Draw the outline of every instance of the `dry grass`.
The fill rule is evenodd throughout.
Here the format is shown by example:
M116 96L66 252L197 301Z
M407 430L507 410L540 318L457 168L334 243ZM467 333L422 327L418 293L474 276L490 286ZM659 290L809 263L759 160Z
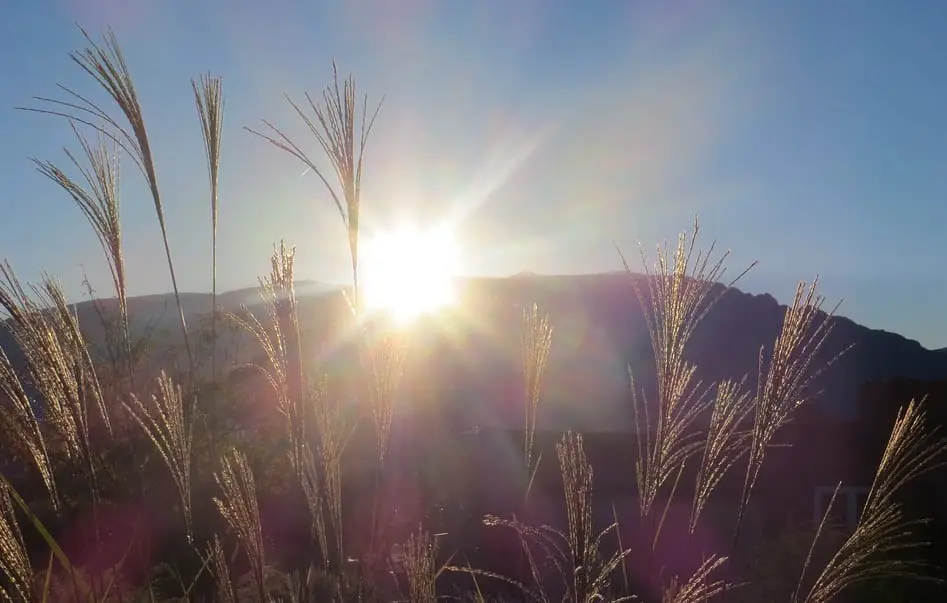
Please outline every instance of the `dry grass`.
M360 339L363 367L368 368L365 378L367 382L369 406L376 436L379 465L383 465L389 448L391 428L394 410L394 405L407 354L407 338L405 333L383 327L381 332L372 333L372 329L366 325Z
M256 495L256 488L253 474L244 454L236 450L232 450L221 459L221 469L214 475L222 494L213 499L221 515L240 542L249 561L254 584L262 602L266 600L265 573L265 557L262 530Z
M72 124L82 124L90 127L106 138L110 139L129 155L144 177L153 201L162 236L163 243L173 289L178 307L185 348L192 367L193 361L185 319L173 263L155 163L141 105L129 70L117 38L111 30L107 30L102 44L96 44L86 32L81 30L89 46L70 55L73 60L112 100L124 119L113 116L102 105L67 87L59 85L60 90L65 93L68 100L59 100L41 97L36 98L50 108L29 110L65 118Z
M711 575L727 562L727 557L711 556L700 565L687 581L681 584L678 579L674 578L665 590L662 599L662 603L700 603L711 599L726 591L727 585L724 581L712 579Z
M753 410L754 397L745 389L745 380L738 382L726 380L718 384L709 426L705 437L704 448L700 467L697 474L694 498L689 528L691 533L695 532L701 513L715 488L731 468L747 451L750 434L739 431L740 426Z
M32 595L33 572L24 540L18 524L15 509L6 482L0 482L0 570L6 582L0 582L0 596L10 602L22 602L27 603L33 600Z
M207 162L210 190L210 201L212 225L212 267L211 271L212 311L211 336L213 344L211 353L212 357L212 378L216 380L217 338L217 255L219 173L224 105L221 78L204 75L199 81L191 80L203 137Z
M921 476L944 464L947 447L947 438L940 437L938 428L928 429L925 424L925 415L921 408L912 401L899 415L893 427L859 522L855 530L823 569L804 598L799 597L805 574L804 568L792 600L808 603L826 603L835 599L841 592L858 583L889 577L920 577L930 568L921 563L899 559L896 555L915 550L924 545L911 535L911 528L917 523L906 518L896 497L904 487ZM818 540L828 515L828 509L813 543Z
M237 599L233 586L228 562L223 547L219 538L215 536L213 542L209 547L208 555L210 556L211 564L216 587L216 600L220 603L236 603Z
M133 393L128 402L123 401L123 405L141 428L160 455L171 475L179 496L188 539L193 541L193 532L191 502L191 457L193 438L193 422L194 408L186 412L183 395L180 386L174 384L163 370L157 382L157 393L151 396L151 405L146 404Z
M737 536L742 518L763 465L766 453L779 429L791 418L792 413L816 395L811 386L814 380L846 351L841 351L829 361L817 367L815 362L833 328L833 313L822 313L823 298L817 294L817 280L807 287L805 282L798 285L793 301L786 311L780 332L774 344L768 365L765 361L764 351L760 349L759 372L754 410L754 422L743 492L738 513Z
M98 502L99 489L96 466L96 456L92 448L89 406L95 407L104 426L111 432L111 423L97 376L76 319L58 283L46 276L41 285L30 287L31 297L22 286L8 263L0 263L0 305L10 317L9 328L26 361L29 379L45 403L44 414L54 432L59 436L70 460L77 461L86 475L94 503ZM37 433L31 429L21 434L20 440L38 446ZM20 412L19 424L29 426L29 417ZM17 386L10 382L8 388L18 395ZM16 378L12 373L7 375L8 382Z
M380 100L369 117L367 96L363 99L360 111L355 80L350 74L341 86L337 69L333 62L333 84L323 90L321 102L314 100L310 93L305 94L309 112L286 95L288 102L316 140L330 162L337 184L332 184L323 169L318 166L305 151L289 138L282 130L264 119L266 133L246 128L302 162L306 168L318 177L331 197L339 213L347 233L352 268L356 308L360 310L362 306L358 284L358 258L363 158L373 125L381 105Z
M831 331L831 315L824 314L814 286L800 285L769 356L761 352L755 394L741 381L701 384L686 351L696 328L725 292L725 254L697 251L697 224L691 235L682 234L675 249L659 248L655 269L647 268L647 290L633 283L646 320L656 362L656 390L651 401L632 381L632 402L638 429L636 472L641 517L653 516L653 504L670 488L669 505L686 464L699 455L700 463L689 527L693 533L709 498L725 474L747 453L748 465L738 512L738 526L776 432L800 405L813 398L812 381L831 363L816 365ZM231 317L260 343L267 362L260 368L275 391L289 442L289 459L311 512L312 537L320 549L338 601L347 579L343 546L342 456L359 420L370 421L377 439L375 510L378 504L378 479L387 460L394 408L409 343L405 334L363 316L358 273L363 156L380 104L369 115L367 98L359 102L353 77L341 81L333 65L333 81L318 101L306 94L307 106L288 100L331 164L326 171L277 127L264 120L265 133L250 130L300 161L320 179L336 206L346 230L353 274L357 344L361 363L360 386L369 410L355 421L329 393L327 377L311 380L303 360L294 277L295 251L281 243L271 258L271 274L261 281L264 314ZM255 478L245 455L234 449L225 454L214 477L220 491L213 503L249 561L249 573L238 577L219 537L195 543L191 485L194 408L185 408L183 392L163 372L150 403L143 402L132 377L118 191L118 149L129 155L145 179L157 214L190 366L188 394L198 377L176 281L155 164L140 102L113 32L98 45L83 32L89 46L71 58L105 92L117 113L64 86L65 100L40 99L46 108L32 110L66 118L80 142L82 158L66 153L81 178L74 180L52 162L36 162L41 172L58 184L82 210L104 250L119 301L130 379L117 395L167 465L181 501L187 535L204 563L212 571L219 601L239 601L236 585L248 578L258 600L268 600L267 569ZM73 313L58 285L50 279L25 290L6 263L0 265L0 305L10 317L9 328L26 357L26 373L20 376L0 351L0 393L10 400L0 408L0 421L40 474L55 508L63 495L54 478L55 450L84 472L95 503L99 496L96 476L101 463L89 437L98 419L108 432L112 425L97 374ZM630 553L619 537L617 551L609 552L605 540L618 533L618 521L598 531L593 524L594 475L579 434L565 433L557 448L566 520L565 530L486 515L485 524L509 528L519 538L531 584L470 567L450 569L507 581L532 600L547 602L559 596L577 603L630 600L633 593L616 594L616 575ZM935 466L947 444L925 428L923 413L912 403L895 425L859 526L802 597L803 574L793 600L824 603L858 582L895 575L916 575L920 567L893 556L916 547L895 496L904 485ZM216 340L218 183L221 149L223 103L221 79L206 76L192 82L209 173L213 255L211 271L214 312L211 337ZM534 445L543 378L552 344L552 321L535 306L524 313L525 464L531 472L540 464ZM0 490L0 567L6 598L29 600L35 578L9 494ZM405 558L409 600L429 602L437 599L437 543L423 527L408 539ZM729 585L713 576L728 560L716 554L700 564L686 581L673 580L662 593L666 603L696 603L720 595ZM305 579L297 572L296 601L315 591L312 560L306 559ZM41 422L23 380L35 386L44 404ZM81 134L80 126L97 132L97 147ZM374 512L369 557L376 552ZM668 508L653 534L652 555ZM703 416L711 418L706 431L696 427ZM751 433L739 427L753 415ZM61 554L51 536L46 544ZM40 529L34 512L26 514Z
M53 508L58 511L61 504L54 474L52 462L34 404L27 394L19 377L5 352L0 348L0 392L9 404L0 404L0 427L3 433L13 440L17 449L24 451L39 473L48 492Z
M542 313L535 303L523 313L523 370L525 386L525 436L524 453L527 473L532 473L534 439L538 410L541 397L543 376L547 366L552 343L553 330L548 314Z
M57 184L69 195L85 216L100 243L108 264L119 307L119 316L122 345L127 369L131 371L131 358L128 322L126 272L123 253L119 195L120 164L117 146L107 137L99 134L97 147L93 147L75 126L71 125L84 156L84 163L67 150L67 157L80 174L85 184L80 184L68 176L65 172L49 161L33 160L40 172Z
M294 266L295 248L287 248L282 242L271 257L271 275L260 280L260 288L266 324L245 307L241 315L232 313L228 316L234 323L252 335L261 347L267 359L267 366L259 367L276 393L279 411L284 417L290 444L290 461L297 472L301 472L306 438L305 429L303 391L303 379L300 355L297 307L294 286Z
M433 603L437 600L436 581L438 574L437 560L438 544L436 538L420 527L417 531L410 535L404 546L404 557L403 564L408 586L408 602L413 603Z
M562 600L579 603L591 603L602 600L617 601L633 600L633 596L610 597L614 577L631 551L621 548L611 555L604 554L602 545L604 538L613 532L617 532L618 524L614 523L597 532L593 530L593 471L586 458L581 435L568 432L556 446L563 483L563 494L567 515L567 531L562 531L550 526L532 526L515 519L504 519L490 514L483 519L487 526L508 528L517 534L533 581L531 587L507 577L473 568L451 567L451 571L459 571L501 580L517 587L524 595L533 600L548 603L552 596L550 580L544 575L544 569L550 569L560 578L563 591Z
M635 290L641 304L651 341L657 369L657 400L655 405L657 416L652 418L646 396L638 392L632 374L632 393L639 454L635 466L642 516L648 515L662 487L675 473L679 473L689 457L701 449L701 435L692 428L697 418L710 408L713 401L709 394L710 388L693 379L697 368L684 357L687 345L696 328L726 290L717 282L725 276L727 252L713 262L714 244L706 253L695 249L700 227L695 223L693 234L681 233L673 255L666 246L658 249L656 265L652 274L643 248L641 254L647 276L648 290L647 295L634 279ZM751 265L727 285L732 286L750 269ZM631 270L623 255L624 268L631 276Z
M339 403L331 399L328 390L327 380L324 376L315 383L310 385L310 389L316 433L315 444L307 445L315 451L308 450L306 480L303 484L307 500L316 523L318 537L324 560L336 559L340 568L344 561L342 503L342 456L356 426L356 422L347 414ZM331 551L328 544L332 537L335 550ZM323 522L326 516L329 520L328 526Z

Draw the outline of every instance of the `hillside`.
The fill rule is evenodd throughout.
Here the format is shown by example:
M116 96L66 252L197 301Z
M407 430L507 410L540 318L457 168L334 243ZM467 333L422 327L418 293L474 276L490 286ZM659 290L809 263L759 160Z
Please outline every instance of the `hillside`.
M448 418L459 428L473 426L521 426L519 334L522 309L535 302L552 315L555 333L543 405L539 418L540 428L608 431L629 429L633 423L628 400L630 363L638 382L647 387L647 376L653 373L651 348L640 307L628 274L619 273L581 276L519 275L511 278L473 279L463 282L458 307L443 316L431 317L416 325L405 396L436 399ZM893 378L947 379L947 350L926 350L920 344L896 334L868 328L838 316L824 360L850 345L854 346L817 383L824 391L820 401L825 410L839 418L851 417L860 388L867 382ZM699 378L707 380L755 375L760 346L771 347L786 308L769 295L752 295L730 288L694 334L689 358L700 367ZM299 286L300 320L314 363L338 355L340 334L336 330L347 310L339 292L318 284ZM152 335L164 346L176 345L179 339L173 295L133 298L128 302L136 330L152 324ZM183 300L190 325L211 309L209 294L185 294ZM253 289L222 293L218 303L228 311L259 302ZM229 332L221 347L240 347L242 352L228 354L230 362L244 362L254 357L249 340ZM91 302L77 304L78 317L93 343L101 334ZM0 344L14 359L18 356L7 332L0 330Z

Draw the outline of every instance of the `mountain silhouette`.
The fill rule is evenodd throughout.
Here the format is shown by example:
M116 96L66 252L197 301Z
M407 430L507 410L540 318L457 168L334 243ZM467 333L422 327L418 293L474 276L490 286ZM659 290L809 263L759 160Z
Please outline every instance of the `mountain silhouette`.
M472 278L459 283L459 303L450 310L421 319L412 329L412 350L405 377L405 397L437 399L459 428L482 427L522 428L521 334L522 312L534 303L549 314L555 330L538 421L539 429L574 429L588 431L621 431L634 428L630 399L629 366L638 386L647 393L653 388L654 356L633 280L646 292L646 276L621 273L572 276L550 276L525 273L507 278ZM819 367L845 351L813 384L820 393L815 403L826 416L842 421L855 419L861 389L866 383L895 378L930 380L947 379L947 349L930 350L898 334L867 328L841 316L832 317L833 330L814 366ZM693 334L686 358L698 366L697 378L707 383L747 376L750 387L756 378L761 348L767 354L777 336L786 308L769 295L755 295L717 285L722 296ZM298 286L300 323L310 360L327 364L345 347L343 328L349 310L338 288L315 283ZM179 342L180 336L173 294L130 298L129 303L133 331L151 323L154 334L169 346ZM233 312L245 304L253 311L259 308L259 296L254 288L218 294L218 306ZM211 310L210 294L182 294L182 301L190 325ZM92 343L102 336L91 301L74 306L84 331ZM23 359L6 329L0 329L0 345L18 366Z

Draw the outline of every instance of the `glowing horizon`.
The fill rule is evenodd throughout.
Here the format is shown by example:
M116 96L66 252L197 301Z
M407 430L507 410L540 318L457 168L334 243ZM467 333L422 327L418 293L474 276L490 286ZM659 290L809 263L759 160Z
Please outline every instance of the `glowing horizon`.
M401 324L424 315L432 313L454 303L456 299L455 280L458 276L458 249L452 234L443 227L424 231L412 226L406 226L397 230L377 234L370 238L362 251L360 266L360 280L366 308L371 313L384 312Z

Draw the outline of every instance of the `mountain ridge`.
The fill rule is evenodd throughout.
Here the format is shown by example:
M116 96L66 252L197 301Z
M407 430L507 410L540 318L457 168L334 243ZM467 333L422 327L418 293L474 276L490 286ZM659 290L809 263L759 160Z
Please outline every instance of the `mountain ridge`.
M458 281L458 306L417 323L419 355L428 359L425 368L435 377L413 376L415 387L424 379L438 380L454 399L458 408L478 409L459 420L481 424L521 424L521 407L509 400L519 389L519 335L523 309L534 303L550 314L555 331L543 412L539 422L552 426L567 425L590 430L622 429L628 427L628 366L635 372L636 382L648 388L647 374L653 373L653 352L633 282L634 278L646 288L645 275L620 272L582 275L517 275L510 277L475 277ZM832 361L837 352L848 349L817 382L824 392L819 403L838 420L849 420L857 410L858 391L867 383L892 378L947 379L947 349L928 350L917 341L892 332L863 326L844 316L834 316L833 331L815 365ZM787 307L767 293L748 293L735 288L723 289L719 300L692 337L687 359L698 366L698 378L708 383L748 376L752 386L761 348L770 350ZM319 283L297 287L301 327L315 343L314 359L333 354L330 334L348 310L336 287ZM179 338L178 316L173 293L129 298L129 311L136 329L151 319L171 344ZM237 311L244 303L252 310L259 301L256 288L245 288L218 294L218 304L224 311ZM182 294L186 317L190 324L211 309L210 293ZM95 319L91 300L75 304L81 325L88 330ZM6 329L0 329L0 345L12 358L19 355Z

